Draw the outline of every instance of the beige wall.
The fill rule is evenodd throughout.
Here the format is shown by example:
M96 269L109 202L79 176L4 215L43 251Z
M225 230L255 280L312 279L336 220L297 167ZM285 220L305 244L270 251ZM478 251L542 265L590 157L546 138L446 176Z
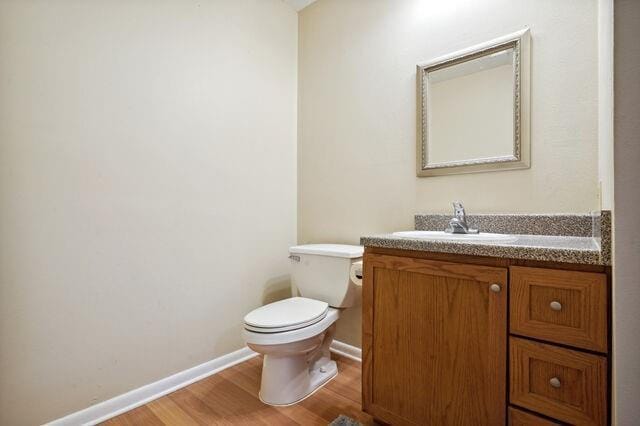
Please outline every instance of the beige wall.
M614 0L598 0L598 134L598 161L600 188L601 209L613 210L614 187L613 142L613 76L614 54L613 42L614 28Z
M465 1L413 0L393 1L321 0L301 11L299 25L298 242L337 242L356 243L362 234L411 229L415 212L450 212L452 200L463 200L469 212L586 212L598 208L598 36L597 1L509 0ZM525 28L530 27L532 40L531 99L531 123L532 169L451 176L419 178L415 177L415 68L417 63ZM341 320L338 338L354 344L360 344L360 318L357 306Z
M242 347L241 319L249 310L288 291L287 247L296 241L296 107L297 15L280 0L227 1L149 0L121 1L4 1L0 5L0 424L14 426L40 424Z
M614 286L613 295L614 317L613 325L614 411L619 426L637 425L640 418L640 309L640 230L638 216L640 208L640 79L640 4L637 0L615 0L614 61L615 114L614 129L615 192L614 215Z

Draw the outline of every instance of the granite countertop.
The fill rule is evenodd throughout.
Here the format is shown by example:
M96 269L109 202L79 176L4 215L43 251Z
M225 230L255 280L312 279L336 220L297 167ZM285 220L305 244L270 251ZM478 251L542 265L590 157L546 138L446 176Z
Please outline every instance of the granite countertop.
M610 212L604 211L592 215L483 215L469 216L468 221L471 226L478 223L480 231L510 234L514 237L506 241L469 241L429 240L400 237L389 234L374 235L361 237L360 244L369 247L374 247L496 257L582 264L610 265ZM448 220L446 215L416 215L416 230L442 230L442 220ZM572 216L578 220L567 220L567 216ZM566 227L567 223L574 224L572 229ZM541 235L537 232L544 232L552 235ZM526 233L530 229L537 234ZM582 227L574 225L582 222ZM528 222L530 226L523 225Z

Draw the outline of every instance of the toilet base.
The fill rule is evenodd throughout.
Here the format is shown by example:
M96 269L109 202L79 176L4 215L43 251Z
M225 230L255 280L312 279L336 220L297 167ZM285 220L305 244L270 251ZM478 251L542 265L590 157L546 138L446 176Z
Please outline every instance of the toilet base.
M252 349L260 353L264 354L261 383L259 395L260 400L266 404L277 406L286 406L294 404L304 399L313 393L336 376L338 372L336 361L331 360L330 347L335 331L336 326L334 322L323 333L303 340L282 345L260 345L248 344Z
M319 369L309 372L310 379L309 386L309 390L307 394L301 397L301 398L289 403L278 403L268 402L270 399L264 400L262 394L262 389L259 393L259 398L263 403L274 406L290 406L298 403L311 396L338 375L338 369L335 361L330 361L325 367L323 372Z

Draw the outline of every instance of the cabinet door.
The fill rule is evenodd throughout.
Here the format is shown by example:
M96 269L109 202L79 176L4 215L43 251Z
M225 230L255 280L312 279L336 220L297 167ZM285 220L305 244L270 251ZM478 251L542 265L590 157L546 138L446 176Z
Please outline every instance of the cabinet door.
M364 410L380 420L394 424L444 425L504 425L506 419L507 269L373 254L365 254L365 263L363 298L363 392Z

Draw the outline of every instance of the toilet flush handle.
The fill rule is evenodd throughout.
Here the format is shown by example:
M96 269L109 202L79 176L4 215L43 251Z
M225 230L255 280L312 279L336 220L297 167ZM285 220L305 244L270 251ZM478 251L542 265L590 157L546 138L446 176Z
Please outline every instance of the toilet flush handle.
M294 255L290 255L287 257L293 261L298 262L300 262L300 256Z

